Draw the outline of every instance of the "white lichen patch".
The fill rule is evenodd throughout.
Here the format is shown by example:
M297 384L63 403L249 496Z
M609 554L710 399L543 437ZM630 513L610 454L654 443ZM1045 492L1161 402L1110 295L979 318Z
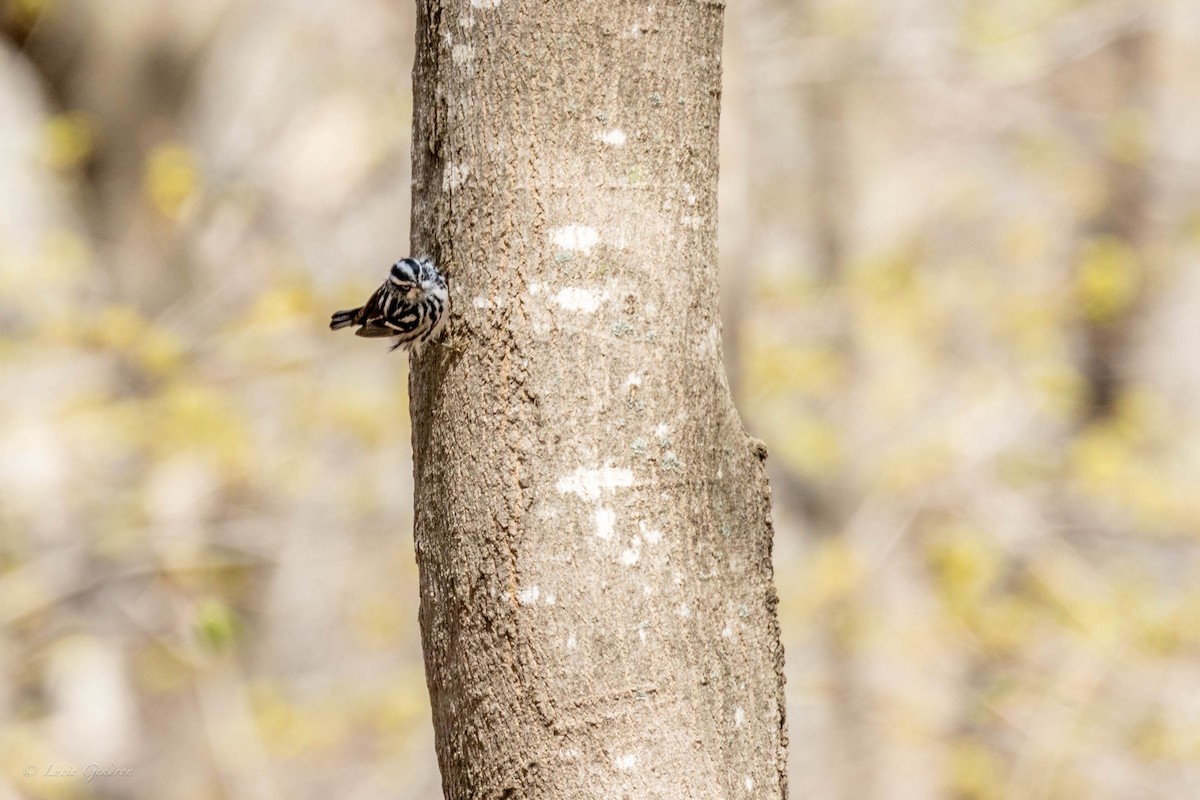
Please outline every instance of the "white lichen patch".
M755 783L752 777L747 776L744 781L744 786L747 791L752 791L754 787Z
M460 16L458 22L459 26L465 29L469 29L473 28L475 24L475 20L473 15L463 15L465 16Z
M721 633L722 637L727 638L731 638L733 635L733 630L731 625L727 623L723 629Z
M624 550L621 556L621 562L627 566L633 566L640 560L640 553L638 549L632 548Z
M689 206L695 206L697 202L697 198L695 194L689 194L686 201Z
M472 8L481 9L494 9L500 7L500 0L471 0L470 4Z
M554 245L563 250L581 252L588 256L599 242L600 238L598 231L590 227L577 224L571 224L550 230L550 239Z
M629 771L635 768L637 763L637 757L633 754L625 754L614 757L613 764L616 769L623 771Z
M444 169L443 176L443 191L449 190L453 191L460 187L470 174L470 167L466 164L460 164L448 163Z
M699 230L704 223L704 219L703 215L685 215L681 217L680 223L686 228L694 230Z
M574 633L570 633L566 641L566 646L568 650L574 650L576 647L576 637Z
M627 137L624 131L615 127L614 129L597 133L594 138L603 143L615 147L621 147L625 145Z
M679 615L684 618L689 618L691 615L691 611L690 606L686 603L681 603L678 609Z
M482 309L486 309L494 307L493 303L489 298L482 296L476 296L472 301L473 308Z
M610 509L601 507L596 509L595 515L596 535L599 539L607 540L611 539L614 531L616 514Z
M745 718L746 714L744 708L740 707L735 708L734 720L735 728L739 728L743 726L745 722Z
M475 59L475 49L473 45L469 44L459 44L452 47L452 59L455 64L461 66L470 64Z
M655 545L661 541L662 535L661 531L652 528L648 528L644 522L639 524L643 537L648 544Z
M536 585L532 585L524 588L517 591L516 596L518 603L522 605L533 605L538 599L540 595L540 588Z
M630 373L625 382L626 389L627 388L641 387L643 379L641 374L634 372L636 373Z
M555 487L561 494L572 493L584 499L593 500L599 499L603 491L633 486L633 474L631 470L606 465L598 469L577 468L574 472L559 479Z
M556 593L547 591L545 594L544 599L544 603L549 606L552 606L556 604Z
M708 333L700 335L696 343L696 347L701 356L708 359L717 359L720 349L720 330L714 325L709 328Z
M593 290L584 288L569 287L561 290L553 297L555 303L565 310L589 314L595 312L604 300L603 295Z

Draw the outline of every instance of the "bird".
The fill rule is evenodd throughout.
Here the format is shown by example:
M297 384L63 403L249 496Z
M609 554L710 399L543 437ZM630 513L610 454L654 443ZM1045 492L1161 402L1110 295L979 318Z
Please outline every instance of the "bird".
M418 353L425 344L439 335L448 318L450 303L447 280L439 271L430 257L400 259L392 264L388 277L362 307L334 312L331 318L330 329L334 330L357 325L356 335L364 337L393 337L396 341L390 350L401 348Z

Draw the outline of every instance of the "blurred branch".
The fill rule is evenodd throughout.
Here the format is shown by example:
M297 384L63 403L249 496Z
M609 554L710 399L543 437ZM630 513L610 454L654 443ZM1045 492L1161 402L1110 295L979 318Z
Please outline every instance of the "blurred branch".
M1106 247L1105 241L1111 238L1130 250L1131 262L1106 267L1127 271L1126 279L1135 283L1146 279L1145 251L1147 207L1150 202L1150 151L1130 153L1147 147L1141 140L1122 145L1113 142L1111 133L1103 131L1098 135L1097 158L1103 165L1108 185L1103 206L1084 226L1085 246ZM1140 286L1132 290L1137 296L1111 315L1097 316L1097 312L1085 307L1086 313L1084 369L1090 388L1087 421L1105 418L1112 413L1121 392L1123 365L1136 313L1144 300ZM1124 35L1109 43L1110 56L1115 62L1111 73L1115 82L1112 107L1100 124L1111 129L1115 120L1128 119L1134 113L1149 126L1152 86L1149 77L1152 42L1150 33L1141 27L1127 29ZM1099 266L1085 260L1077 266L1080 271ZM1131 134L1144 139L1150 138L1150 132Z
M282 796L272 774L271 763L256 723L245 676L237 666L232 654L226 652L215 667L195 683L195 694L209 748L224 791L224 797L230 800L273 800Z
M272 564L266 556L228 549L222 556L207 552L202 558L190 563L143 564L119 568L106 569L75 555L47 556L18 564L0 575L0 597L5 598L4 608L0 615L0 625L12 625L33 616L88 596L117 584L133 581L150 581L162 578L166 574L177 574L183 572L220 572L229 570L262 569ZM73 549L79 556L83 556L83 547Z

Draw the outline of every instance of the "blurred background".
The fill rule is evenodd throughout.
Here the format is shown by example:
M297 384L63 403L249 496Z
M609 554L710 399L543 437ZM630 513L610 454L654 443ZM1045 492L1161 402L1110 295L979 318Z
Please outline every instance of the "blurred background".
M792 796L828 798L1200 798L1200 5L1191 0L733 0L727 9L720 230L726 365L747 429L768 442L775 503L777 581L787 662ZM440 798L416 619L405 357L327 332L328 312L360 301L407 246L413 6L394 0L200 0L196 2L0 0L0 659L0 798ZM88 765L132 774L85 776Z

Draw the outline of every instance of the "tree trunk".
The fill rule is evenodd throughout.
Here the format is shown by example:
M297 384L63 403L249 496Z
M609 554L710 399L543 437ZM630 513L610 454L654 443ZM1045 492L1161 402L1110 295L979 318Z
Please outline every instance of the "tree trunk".
M711 1L533 3L514 0L419 0L414 95L413 250L433 255L449 275L454 313L446 347L432 346L415 359L410 384L416 487L415 543L421 578L421 621L438 756L447 798L702 797L786 797L783 668L772 581L769 499L761 445L747 438L732 404L720 360L715 228L722 5Z

